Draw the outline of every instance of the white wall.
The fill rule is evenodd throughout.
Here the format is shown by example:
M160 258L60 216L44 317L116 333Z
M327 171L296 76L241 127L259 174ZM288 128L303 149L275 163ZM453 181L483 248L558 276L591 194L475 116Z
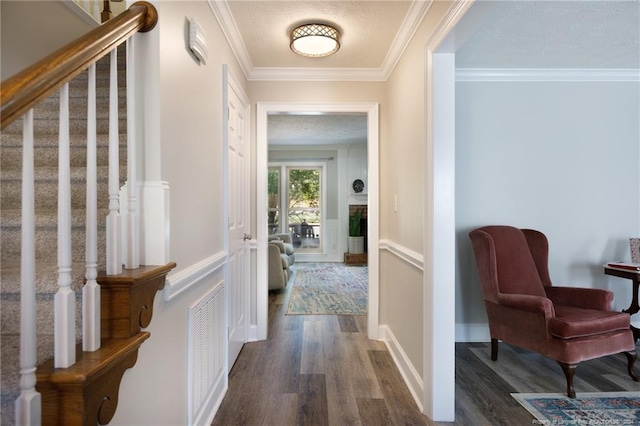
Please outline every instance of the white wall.
M628 238L640 236L640 126L639 83L607 82L457 82L456 87L456 220L457 237L456 323L463 328L487 322L468 234L473 228L491 224L503 224L537 229L546 234L550 245L549 265L551 278L555 285L607 288L615 292L614 309L619 310L629 306L631 294L630 281L603 275L602 265L611 260L629 260ZM478 327L472 341L481 338L485 327Z

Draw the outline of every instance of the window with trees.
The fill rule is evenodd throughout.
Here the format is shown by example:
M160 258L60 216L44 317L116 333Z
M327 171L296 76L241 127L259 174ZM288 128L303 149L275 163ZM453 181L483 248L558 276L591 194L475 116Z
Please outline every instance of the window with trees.
M269 233L290 232L296 249L303 252L321 252L322 228L322 166L295 166L268 167L268 198L269 202L268 215Z

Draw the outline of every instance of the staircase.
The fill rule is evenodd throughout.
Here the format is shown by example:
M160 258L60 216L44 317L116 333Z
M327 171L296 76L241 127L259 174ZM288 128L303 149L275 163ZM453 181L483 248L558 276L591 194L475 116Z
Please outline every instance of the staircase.
M31 266L29 247L34 241L27 231L22 235L22 221L29 225L29 209L22 213L22 154L24 142L21 118L11 124L11 120L28 110L28 106L62 82L69 81L69 100L71 232L71 260L62 260L62 266L71 262L71 289L75 295L75 341L80 342L82 335L82 291L85 275L85 209L87 180L87 107L88 77L87 70L76 76L77 71L126 40L134 33L151 31L157 22L157 12L149 2L137 2L121 15L73 42L3 83L0 146L0 236L1 386L1 424L14 424L16 400L19 396L21 424L92 425L109 423L117 406L120 381L125 371L136 363L138 348L151 334L142 330L151 322L154 296L164 285L166 275L176 265L142 266L114 275L98 274L96 292L94 301L100 301L99 314L94 302L83 307L96 313L101 340L101 347L91 352L84 352L80 343L76 346L74 363L72 347L60 351L69 354L67 368L54 368L54 299L58 290L58 221L66 222L64 208L62 216L58 212L58 165L60 108L58 92L34 106L35 236L35 267ZM108 206L115 221L117 202L109 206L108 177L110 167L121 188L126 175L127 137L125 43L117 51L119 158L118 173L109 164L109 126L110 56L105 56L96 63L97 137L98 270L105 270ZM35 327L27 321L21 326L21 313L33 313L33 308L25 309L20 305L21 291L27 296L23 302L30 306L30 281L24 281L35 268ZM137 224L132 218L127 237L131 242L138 233ZM69 313L74 310L74 296L68 293ZM31 358L36 350L32 338L37 337L37 361ZM62 232L62 247L69 243L69 238ZM117 240L117 233L111 232L110 241ZM56 341L65 342L64 336L56 336ZM136 176L135 169L130 168L129 176ZM26 255L22 254L22 244L26 244ZM118 250L110 250L113 260ZM132 255L127 262L137 264ZM22 343L20 333L27 337ZM128 217L136 218L133 210ZM27 260L21 267L21 257Z
M20 271L22 121L21 118L2 132L0 143L0 182L2 190L0 197L0 273L2 278L0 306L2 318L1 325L2 353L1 365L2 389L2 424L12 424L14 420L14 402L19 393ZM53 356L53 299L57 289L57 196L59 95L55 94L34 108L36 247L38 365ZM73 283L72 287L76 295L76 310L77 340L81 338L82 311L81 304L81 290L85 274L85 234L87 94L87 71L70 82L69 93L71 156L71 174ZM109 55L98 61L96 69L98 188L98 270L105 270L104 250L107 208L109 79ZM124 183L126 167L126 55L122 46L118 53L119 119L120 149L120 184Z

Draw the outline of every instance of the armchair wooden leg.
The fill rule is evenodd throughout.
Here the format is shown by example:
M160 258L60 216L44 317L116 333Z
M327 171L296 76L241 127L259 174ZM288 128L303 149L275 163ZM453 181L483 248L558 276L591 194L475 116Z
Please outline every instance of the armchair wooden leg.
M498 340L493 338L491 340L491 359L492 361L496 361L497 360L498 352Z
M567 383L567 394L569 398L575 398L576 394L573 385L573 379L577 365L578 364L568 364L557 361L562 368L565 374Z
M633 371L633 367L637 358L637 353L634 349L634 351L624 352L628 362L628 372L634 381L640 381L640 377L636 376Z

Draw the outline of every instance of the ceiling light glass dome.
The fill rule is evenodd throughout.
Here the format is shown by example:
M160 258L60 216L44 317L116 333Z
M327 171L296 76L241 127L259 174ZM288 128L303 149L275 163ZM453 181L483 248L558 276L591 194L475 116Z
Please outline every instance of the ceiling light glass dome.
M291 40L290 47L292 51L300 55L308 57L321 57L328 56L338 51L340 47L338 30L328 25L322 24L306 24L295 28L291 34Z

